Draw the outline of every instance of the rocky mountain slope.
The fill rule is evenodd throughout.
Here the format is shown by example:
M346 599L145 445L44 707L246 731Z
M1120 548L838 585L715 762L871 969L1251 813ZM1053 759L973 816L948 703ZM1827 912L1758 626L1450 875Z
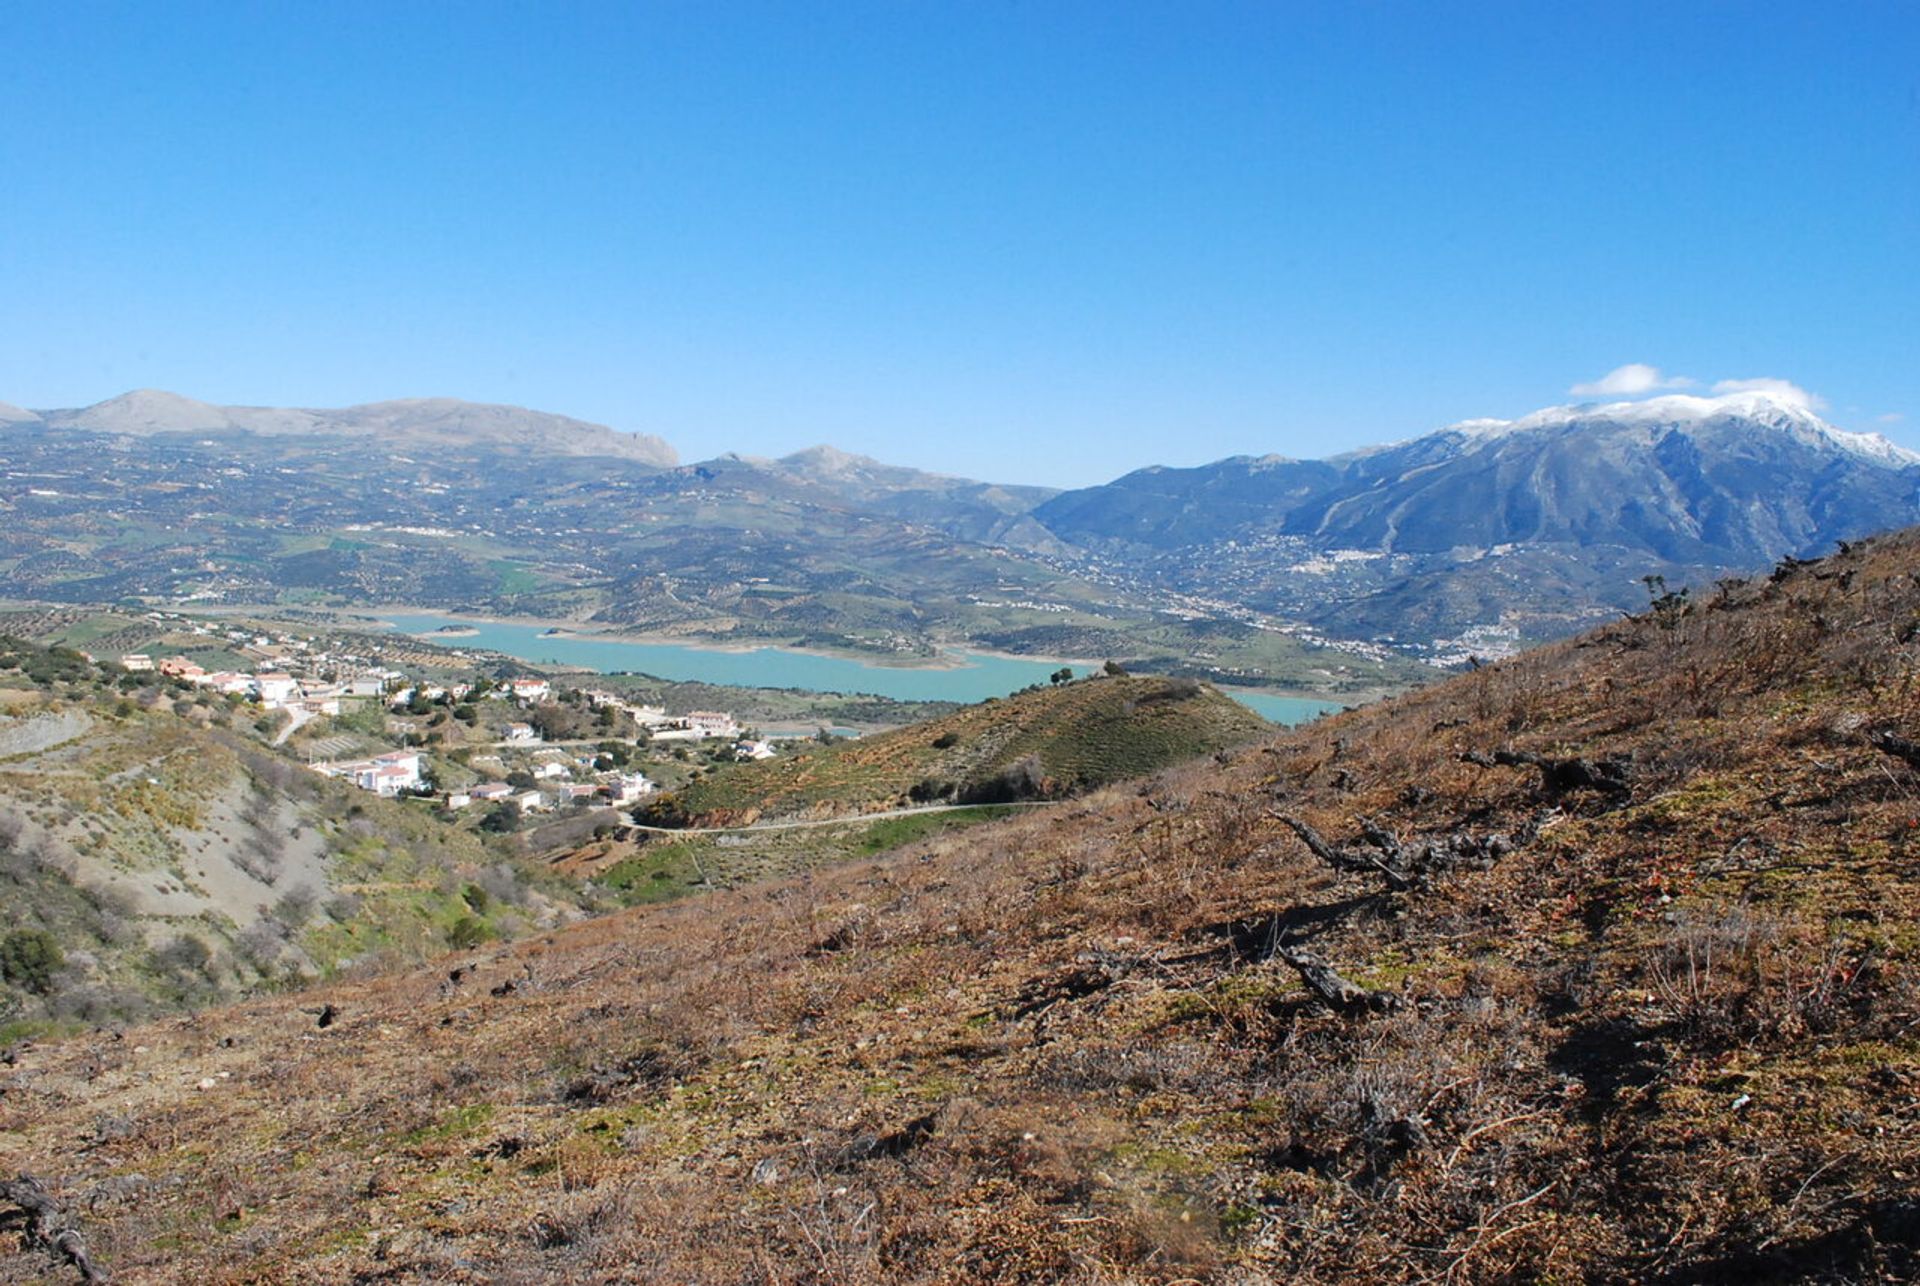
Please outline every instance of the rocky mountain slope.
M1920 831L1920 534L1909 532L1651 613L1248 748L876 860L581 925L514 949L11 1053L0 1108L5 1166L37 1173L99 1262L123 1281L1073 1281L1909 1280L1919 1271L1920 969L1914 846ZM44 1246L0 1261L13 1278L54 1271Z

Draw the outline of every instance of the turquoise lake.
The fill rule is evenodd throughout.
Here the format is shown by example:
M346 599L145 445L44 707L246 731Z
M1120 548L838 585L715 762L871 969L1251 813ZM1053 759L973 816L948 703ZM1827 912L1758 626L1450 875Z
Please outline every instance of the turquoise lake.
M635 672L669 680L840 693L865 693L903 700L937 700L972 703L1047 681L1059 663L957 653L961 667L936 669L876 665L857 660L768 647L743 652L567 635L549 636L539 625L459 620L439 615L407 614L384 617L395 630L452 647L491 650L531 662L576 666L602 672ZM1335 704L1234 689L1224 689L1263 717L1279 724L1297 724L1341 708ZM436 636L435 632L449 626L474 631L456 637Z

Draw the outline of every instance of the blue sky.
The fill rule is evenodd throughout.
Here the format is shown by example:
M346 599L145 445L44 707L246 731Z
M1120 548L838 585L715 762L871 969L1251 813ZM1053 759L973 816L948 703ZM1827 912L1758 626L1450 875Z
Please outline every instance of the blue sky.
M142 386L223 402L320 406L425 394L517 403L667 436L689 460L731 449L773 455L822 441L942 472L1062 485L1095 482L1148 462L1194 463L1235 453L1327 454L1476 416L1524 414L1632 362L1697 381L1786 378L1824 398L1833 421L1920 447L1920 4L962 4L358 5L13 3L0 7L0 399L33 407L79 405Z

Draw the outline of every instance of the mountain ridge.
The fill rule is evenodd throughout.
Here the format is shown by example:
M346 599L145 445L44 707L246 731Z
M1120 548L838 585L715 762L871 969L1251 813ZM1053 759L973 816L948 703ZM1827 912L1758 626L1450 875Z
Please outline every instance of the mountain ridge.
M264 437L391 439L394 444L534 449L576 456L609 456L667 468L678 462L677 452L661 438L522 407L439 397L393 399L330 409L215 405L159 389L136 389L88 406L26 412L31 418L12 418L0 407L0 422L40 425L52 429L144 437L171 434L242 432Z

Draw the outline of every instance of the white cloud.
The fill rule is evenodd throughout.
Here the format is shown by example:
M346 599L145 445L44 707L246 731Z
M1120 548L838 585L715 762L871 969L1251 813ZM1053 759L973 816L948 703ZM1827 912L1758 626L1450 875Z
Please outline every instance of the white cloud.
M1878 423L1889 425L1897 424L1903 421L1905 417L1902 413L1890 412L1880 415L1877 419Z
M1711 388L1714 395L1721 396L1751 392L1765 393L1778 400L1808 411L1824 410L1827 404L1823 398L1786 380L1768 377L1764 378L1719 381Z
M1641 363L1631 363L1616 368L1596 381L1576 384L1568 390L1572 395L1580 397L1613 396L1630 396L1662 390L1691 387L1695 382L1685 377L1667 377L1656 367Z

